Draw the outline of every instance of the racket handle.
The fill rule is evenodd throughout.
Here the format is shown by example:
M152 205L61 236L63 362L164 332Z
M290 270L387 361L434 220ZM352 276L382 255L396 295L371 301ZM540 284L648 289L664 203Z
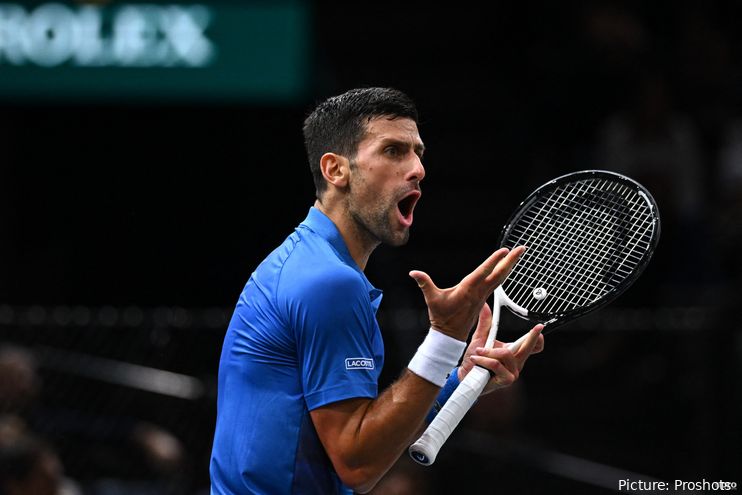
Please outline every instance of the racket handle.
M409 455L417 462L422 465L428 466L433 464L440 450L453 431L477 399L490 379L489 371L476 365L467 375L441 409L419 439L409 447ZM508 344L508 348L514 353L518 350L528 334L525 334L516 341Z
M488 382L491 374L485 369L475 366L467 375L432 421L423 434L409 449L410 456L421 465L429 466L434 462L439 451L458 424L477 399Z

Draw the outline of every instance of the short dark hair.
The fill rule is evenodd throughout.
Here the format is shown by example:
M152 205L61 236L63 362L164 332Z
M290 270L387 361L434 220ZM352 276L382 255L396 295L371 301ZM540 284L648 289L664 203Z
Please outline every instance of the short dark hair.
M326 190L327 185L320 169L320 159L325 153L332 152L353 159L357 151L357 147L364 137L367 123L374 118L384 116L392 118L408 118L418 123L418 114L414 103L404 92L391 88L373 87L354 89L330 98L319 104L305 120L303 130L306 150L315 185L317 199Z

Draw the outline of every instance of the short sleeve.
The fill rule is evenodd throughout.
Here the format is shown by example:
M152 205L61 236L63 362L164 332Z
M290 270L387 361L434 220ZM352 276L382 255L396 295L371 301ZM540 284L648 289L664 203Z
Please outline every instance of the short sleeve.
M377 394L377 382L381 364L374 352L374 340L378 329L367 288L360 276L350 267L334 267L329 270L325 267L315 278L310 271L294 283L285 302L290 324L294 330L304 395L309 411L333 402L352 398L363 397L374 398Z

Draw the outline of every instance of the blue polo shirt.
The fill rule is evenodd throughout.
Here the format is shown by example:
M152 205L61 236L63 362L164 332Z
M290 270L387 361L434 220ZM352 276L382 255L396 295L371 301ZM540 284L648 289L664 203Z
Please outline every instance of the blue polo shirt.
M307 217L284 242L265 259L251 275L239 299L225 337L219 368L216 428L210 468L212 494L315 494L352 493L338 478L313 426L309 411L327 404L351 398L377 396L377 382L383 363L383 342L375 315L382 297L381 291L373 287L353 260L343 239L332 221L317 209L311 208Z

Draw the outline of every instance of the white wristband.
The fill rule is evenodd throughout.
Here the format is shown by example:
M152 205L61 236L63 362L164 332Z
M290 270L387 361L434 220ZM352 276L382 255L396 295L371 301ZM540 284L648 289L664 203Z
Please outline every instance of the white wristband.
M460 341L431 328L426 337L407 367L414 373L426 380L442 388L450 372L457 364L466 346L466 342Z

